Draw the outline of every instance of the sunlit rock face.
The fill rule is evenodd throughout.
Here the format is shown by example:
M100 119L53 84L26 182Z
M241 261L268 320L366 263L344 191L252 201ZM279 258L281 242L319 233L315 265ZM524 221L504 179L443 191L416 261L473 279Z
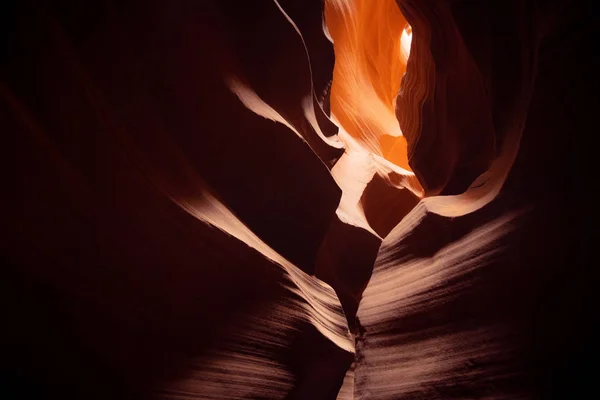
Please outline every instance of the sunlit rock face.
M7 398L74 399L276 399L504 399L589 398L590 364L597 360L591 241L594 225L592 148L586 134L595 125L584 94L593 92L592 12L566 2L504 1L260 1L248 3L212 1L29 2L4 3L0 15L2 60L0 67L0 130L3 134L2 257L2 395Z
M362 148L375 154L383 156L404 169L409 169L406 148L406 143L394 114L394 104L406 66L406 54L403 54L401 39L407 24L395 1L387 0L376 3L368 1L344 1L333 0L325 2L325 15L328 31L332 39L336 57L330 100L332 113L349 135L353 137Z

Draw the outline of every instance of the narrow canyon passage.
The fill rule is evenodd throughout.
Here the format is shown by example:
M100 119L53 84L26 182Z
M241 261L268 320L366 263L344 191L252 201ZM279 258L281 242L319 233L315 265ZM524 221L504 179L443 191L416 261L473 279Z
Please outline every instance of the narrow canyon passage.
M13 399L580 399L594 394L593 366L598 359L594 234L597 229L593 166L597 61L593 49L594 14L585 2L522 0L499 1L395 0L264 0L242 3L232 0L117 1L11 0L0 5L0 130L3 140L1 247L2 362L0 396Z

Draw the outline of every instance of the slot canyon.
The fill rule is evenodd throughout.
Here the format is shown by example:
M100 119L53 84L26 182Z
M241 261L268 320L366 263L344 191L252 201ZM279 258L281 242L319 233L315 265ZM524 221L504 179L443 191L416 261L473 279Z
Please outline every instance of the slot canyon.
M586 0L174 0L7 0L0 5L0 131L2 136L1 253L1 398L81 400L301 399L518 400L595 398L594 369L599 358L593 244L598 226L594 196L597 76L599 68L594 44L597 12Z

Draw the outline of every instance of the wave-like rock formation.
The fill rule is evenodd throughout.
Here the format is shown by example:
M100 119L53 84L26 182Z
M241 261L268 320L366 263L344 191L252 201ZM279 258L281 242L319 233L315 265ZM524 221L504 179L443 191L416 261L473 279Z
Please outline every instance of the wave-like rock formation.
M593 49L594 14L587 4L564 1L269 0L241 3L230 0L122 1L23 0L0 4L0 129L3 141L1 242L2 343L1 398L20 399L574 399L593 398L593 365L598 361L593 236L596 226L594 142L588 139L594 128L597 66Z

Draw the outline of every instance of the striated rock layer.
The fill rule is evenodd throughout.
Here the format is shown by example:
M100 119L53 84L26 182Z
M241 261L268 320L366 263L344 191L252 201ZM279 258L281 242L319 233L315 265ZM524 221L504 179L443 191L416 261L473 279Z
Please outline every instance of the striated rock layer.
M590 397L591 365L597 360L592 240L595 227L593 146L586 133L595 126L592 97L597 68L592 50L592 14L581 4L558 1L390 1L378 9L373 2L263 0L242 5L232 1L27 1L1 5L0 121L3 143L1 242L2 348L1 394L6 398L71 399L231 399L235 398L356 399L573 399ZM364 63L377 103L389 118L343 119L336 75L345 23L358 20L367 36L351 34ZM370 40L405 57L407 29L411 30L410 57L397 64L380 64L391 54L374 52ZM337 29L327 28L328 5L339 11L359 3L369 14L339 16ZM371 148L348 121L377 125L381 135Z

